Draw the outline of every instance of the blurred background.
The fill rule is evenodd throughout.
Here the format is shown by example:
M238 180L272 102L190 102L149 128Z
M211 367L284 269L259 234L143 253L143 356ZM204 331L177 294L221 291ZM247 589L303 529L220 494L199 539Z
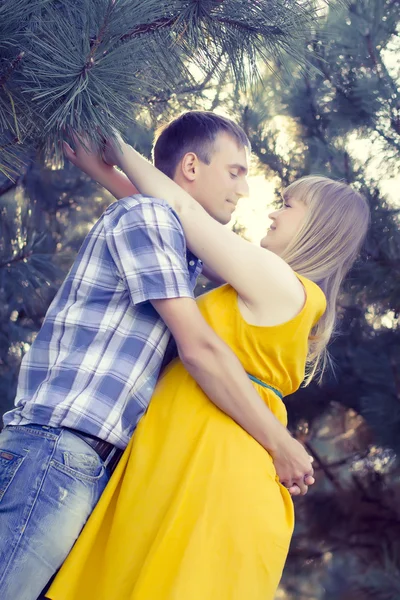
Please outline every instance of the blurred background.
M364 193L371 207L372 223L361 258L348 277L339 304L340 328L330 347L335 366L320 386L314 384L287 398L291 430L315 458L317 483L305 498L296 499L297 523L289 558L277 598L289 600L400 600L400 357L400 194L400 3L396 0L357 0L346 2L131 2L76 2L73 15L61 2L18 1L0 7L0 403L1 414L13 405L20 362L36 335L46 311L86 234L114 198L70 165L63 165L58 142L70 125L94 130L111 121L137 149L150 158L154 133L161 124L188 109L214 110L241 123L252 143L250 198L242 200L230 226L257 244L269 225L268 216L283 188L298 177L312 173L342 179ZM129 8L138 43L111 47ZM119 6L109 38L104 34L107 10ZM210 288L205 278L199 280L197 294ZM83 63L83 76L76 82L76 64ZM44 20L44 10L58 18ZM75 69L75 79L71 79L69 69Z

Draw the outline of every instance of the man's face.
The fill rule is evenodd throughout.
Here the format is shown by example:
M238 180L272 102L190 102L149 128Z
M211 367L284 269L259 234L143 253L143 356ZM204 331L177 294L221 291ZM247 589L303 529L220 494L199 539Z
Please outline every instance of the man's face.
M206 164L197 159L194 161L190 179L176 181L192 195L214 219L223 224L228 224L240 198L248 195L247 175L248 171L248 148L238 146L236 140L226 133L222 132L216 136L213 148L210 154L210 164Z

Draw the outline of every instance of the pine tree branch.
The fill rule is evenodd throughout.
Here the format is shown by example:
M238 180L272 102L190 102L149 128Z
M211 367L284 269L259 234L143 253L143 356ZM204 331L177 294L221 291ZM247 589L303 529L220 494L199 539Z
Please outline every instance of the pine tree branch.
M188 94L194 94L210 89L214 87L210 82L216 74L219 67L219 61L222 60L222 54L220 54L219 58L215 65L207 74L204 78L202 82L197 85L182 87L178 83L178 91L174 90L169 90L169 94L162 96L156 96L149 99L149 104L164 103L168 101L173 94L177 97Z
M135 107L161 97L183 77L191 78L189 64L195 65L212 77L228 65L236 82L246 85L258 75L259 58L269 63L276 57L290 58L304 67L308 60L298 50L299 41L306 37L310 26L316 22L318 12L313 3L307 4L302 0L260 0L254 3L196 0L174 1L162 3L156 1L104 0L97 2L58 3L50 1L18 0L18 13L22 19L15 18L14 0L5 1L7 22L15 34L6 51L26 51L23 70L14 79L4 106L0 104L0 117L17 135L23 142L43 148L46 158L60 159L63 130L69 127L86 131L95 142L100 132L109 136L112 129L128 127L134 117ZM3 81L12 77L22 57L21 52L3 75ZM3 171L10 170L9 161L3 158ZM191 84L186 84L182 93L190 93Z
M32 250L29 251L25 253L22 250L19 254L14 257L6 260L2 262L0 262L0 269L8 267L10 267L26 260L33 254Z
M228 25L233 28L243 30L243 32L249 34L249 33L256 34L258 33L258 28L250 25L242 21L238 21L221 17L215 17L216 21L224 25ZM270 36L285 36L285 32L281 28L277 26L266 26L264 29L265 33Z
M209 108L210 111L214 111L219 105L221 101L220 98L221 94L226 86L227 80L229 76L229 65L226 65L223 71L220 75L219 80L215 88L214 92L214 96L211 104Z
M113 0L110 0L105 14L103 22L95 39L90 41L90 52L82 71L82 76L85 76L87 72L94 66L96 53L100 46L103 41L110 20L110 16L113 8L114 2Z
M16 180L12 180L8 178L7 179L3 185L4 186L0 186L0 196L1 196L17 186L21 178L22 177L18 177Z
M163 29L172 28L179 20L179 16L161 18L151 23L141 24L138 25L132 30L121 37L121 41L126 41L138 36L151 33ZM250 34L258 34L260 29L242 21L221 17L213 16L213 21L217 22L222 25L226 25L243 31L243 33ZM285 32L278 26L265 26L263 29L263 34L273 36L285 36Z
M148 103L150 105L167 103L173 96L180 98L181 96L190 94L191 95L200 93L204 91L213 89L214 86L210 85L208 86L204 86L201 84L197 86L188 87L180 89L177 92L172 90L167 94L163 96L156 96L152 98L149 98Z
M148 34L158 30L172 27L179 21L179 16L175 16L173 17L166 17L158 19L152 23L140 24L136 26L129 32L120 37L120 41L126 41L138 36Z
M20 63L25 55L25 51L21 51L13 60L10 64L8 68L6 70L0 77L0 86L4 86L7 81L18 67Z

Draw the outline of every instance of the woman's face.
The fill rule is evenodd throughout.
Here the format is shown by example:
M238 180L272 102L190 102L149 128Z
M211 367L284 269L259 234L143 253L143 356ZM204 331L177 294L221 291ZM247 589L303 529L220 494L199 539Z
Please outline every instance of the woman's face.
M269 214L269 218L273 221L266 235L261 241L261 246L273 252L278 255L282 254L299 230L305 218L307 210L305 203L294 198L288 198L283 200L283 207Z

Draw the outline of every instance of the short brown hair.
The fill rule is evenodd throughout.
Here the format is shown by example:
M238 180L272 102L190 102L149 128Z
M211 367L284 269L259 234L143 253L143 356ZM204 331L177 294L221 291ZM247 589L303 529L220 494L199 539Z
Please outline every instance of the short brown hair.
M156 132L153 156L155 166L168 176L173 179L178 163L187 152L195 152L199 159L206 164L210 163L214 143L217 135L222 132L228 133L240 146L251 148L249 139L241 127L231 120L208 111L188 111L161 128Z

